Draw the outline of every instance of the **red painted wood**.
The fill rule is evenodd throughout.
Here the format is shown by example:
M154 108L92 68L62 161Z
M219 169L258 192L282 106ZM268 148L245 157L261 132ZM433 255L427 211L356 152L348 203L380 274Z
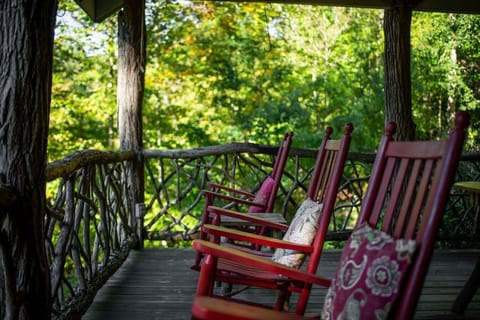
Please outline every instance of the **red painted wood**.
M229 301L216 299L212 299L208 297L197 297L194 301L192 309L192 314L193 318L215 320L262 320L278 320L278 312L267 309L259 309L259 308L244 304L240 304ZM304 319L306 318L293 314L287 314L282 319L287 320Z
M274 205L274 203L283 173L291 146L293 137L293 132L287 132L284 137L279 147L277 155L273 166L272 171L269 175L275 182L269 197L265 203L257 203L253 202L255 195L249 192L232 188L215 183L209 182L210 190L202 190L202 194L206 197L201 223L202 226L213 221L208 208L213 205L216 198L233 203L259 207L261 208L263 212L272 212ZM193 270L199 270L202 257L201 255L197 254L194 265L192 267ZM200 231L199 239L207 239L207 234L201 230ZM235 197L221 192L226 192L230 194L235 194L239 196Z
M395 129L395 123L388 123L385 134L380 143L364 201L359 216L358 224L366 222L395 236L413 239L417 242L417 251L411 267L406 276L407 281L403 284L399 299L393 307L390 319L412 319L416 307L429 265L437 232L448 198L463 147L469 122L468 112L457 112L455 127L445 141L413 142L399 142L392 140ZM308 300L308 294L304 296L304 292L308 292L311 285L320 282L312 272L293 271L265 259L236 250L223 248L209 242L208 248L201 248L207 244L195 242L194 248L219 259L251 266L263 271L271 271L283 276L283 281L306 281L305 287L302 291L297 305L305 303L302 299ZM226 319L228 312L235 313L242 307L233 303L223 315ZM211 283L215 278L208 278L207 269L201 271L201 278ZM289 314L278 312L274 319L289 319ZM300 307L295 313L302 314L304 310ZM241 317L241 311L237 319L252 319L247 317ZM306 280L307 274L316 279ZM193 305L202 304L203 298ZM198 287L199 292L203 289Z
M276 248L293 248L310 255L305 269L312 274L316 272L323 247L330 220L335 204L351 140L352 124L347 124L341 140L331 140L332 129L328 128L322 140L307 193L307 197L323 204L322 214L314 242L312 246L301 246L276 239L269 239L235 231L220 227L216 227L205 224L202 230L213 236L212 241L219 243L220 236L237 240L250 241L255 244L266 245ZM298 282L301 280L286 281L280 277L277 272L263 270L259 272L256 264L250 265L241 263L237 261L227 263L219 258L216 276L210 279L211 282L218 281L234 284L241 284L279 290L276 307L280 308L289 296L288 292L301 292L301 297L297 302L297 307L300 313L304 313L310 293L309 285L299 287ZM224 215L233 216L233 212L217 207L209 207L208 210L218 216ZM266 224L269 228L272 225Z

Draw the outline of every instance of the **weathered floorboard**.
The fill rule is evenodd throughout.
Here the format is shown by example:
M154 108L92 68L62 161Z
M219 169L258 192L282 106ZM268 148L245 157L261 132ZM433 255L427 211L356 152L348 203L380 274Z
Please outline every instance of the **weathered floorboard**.
M194 252L190 249L149 249L142 251L132 251L126 262L99 292L88 312L81 318L88 320L113 319L118 320L129 319L190 319L190 311L191 303L195 293L198 273L189 269L194 259ZM467 279L472 269L476 258L480 251L449 251L437 251L434 256L416 315L416 319L455 319L448 312L456 295ZM319 269L319 274L329 276L333 274L339 259L339 251L325 251ZM274 300L268 290L250 289L240 293L244 297L254 298L256 302L270 302ZM317 312L321 308L325 291L317 288L312 292L308 312ZM466 313L469 319L480 319L480 292L477 292Z

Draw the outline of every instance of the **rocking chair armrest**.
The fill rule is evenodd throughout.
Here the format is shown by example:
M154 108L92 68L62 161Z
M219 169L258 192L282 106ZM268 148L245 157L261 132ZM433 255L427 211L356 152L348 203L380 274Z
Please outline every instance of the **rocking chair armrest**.
M297 251L300 253L310 254L313 250L313 246L299 244L275 238L263 236L252 233L242 231L209 224L207 224L202 227L203 231L214 236L225 237L229 239L239 241L243 241L263 246L267 246L275 248L288 249Z
M283 312L279 311L246 304L243 304L225 299L205 296L196 296L192 306L192 314L194 318L203 319L221 319L250 320L263 320L267 319L286 320L308 320L321 319L318 317L313 318L299 315L292 313Z
M219 207L215 206L208 206L207 211L211 214L213 214L221 216L225 216L245 221L245 225L254 225L258 226L265 227L282 231L287 231L289 226L285 224L272 221L268 219L259 217L254 214L250 214L242 213L224 208Z
M206 196L213 196L213 197L222 199L227 201L234 202L240 204L251 206L264 207L265 205L264 203L260 203L249 200L244 198L240 198L229 195L224 194L215 192L208 190L202 190L201 193Z
M252 193L244 190L234 188L219 184L211 182L207 182L208 186L210 186L212 192L218 192L214 190L223 190L227 192L233 193L245 196L250 198L254 198L255 196L256 195Z
M203 240L193 240L193 248L197 251L210 256L250 266L286 277L286 280L303 282L314 285L313 284L328 288L331 283L331 279L319 276L315 274L274 262L268 259L241 251L233 248L222 246L218 244Z

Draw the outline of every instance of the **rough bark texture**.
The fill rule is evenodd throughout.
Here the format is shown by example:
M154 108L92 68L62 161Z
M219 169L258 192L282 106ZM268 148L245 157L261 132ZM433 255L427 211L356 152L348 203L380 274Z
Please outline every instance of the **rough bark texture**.
M73 171L89 165L101 164L125 161L131 161L136 155L132 152L126 151L122 152L89 150L80 150L60 160L55 161L47 165L47 181L51 181L58 178L65 177L72 173Z
M142 112L143 102L146 47L146 39L144 23L144 1L130 0L124 2L124 9L119 13L118 22L119 59L118 78L118 91L117 95L118 111L118 121L120 145L120 150L128 150L137 151L139 155L135 164L127 170L127 174L126 178L128 187L134 201L130 204L132 221L131 225L139 230L137 232L140 238L142 234L143 217L135 217L135 203L144 203L143 159L141 155L141 150L143 149L142 134ZM144 242L140 240L140 245ZM138 218L138 224L135 223Z
M415 137L415 125L413 120L411 98L410 43L410 32L413 2L419 1L408 1L396 0L390 9L385 10L384 21L385 49L385 121L396 121L398 126L395 138L398 140L413 140Z
M143 25L144 21L143 16L144 15L143 6L134 0L126 0L124 6L124 10L120 11L118 20L119 56L118 83L118 114L120 145L121 150L141 150L143 145L142 140L142 114L144 83L145 57L145 37Z
M49 271L44 246L44 237L43 226L45 209L46 154L51 87L52 56L55 20L57 8L57 0L12 0L0 2L0 88L0 183L15 191L15 203L0 207L0 318L5 319L50 319L51 308Z

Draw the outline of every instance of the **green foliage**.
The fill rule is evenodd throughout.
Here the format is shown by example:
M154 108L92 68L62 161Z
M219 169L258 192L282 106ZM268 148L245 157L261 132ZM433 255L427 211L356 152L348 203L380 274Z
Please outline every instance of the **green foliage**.
M478 150L478 133L480 110L480 53L478 49L480 45L480 17L471 15L457 15L416 13L413 20L412 31L412 74L414 115L417 121L417 134L419 138L433 138L445 136L452 125L452 121L456 110L469 110L472 116L472 125L469 131L469 140L467 148Z
M355 124L352 150L373 151L383 130L384 99L383 82L383 10L252 3L163 1L148 1L146 10L147 60L143 123L145 148L185 148L237 141L276 144L280 135L289 130L295 131L294 146L315 148L326 126L330 124L339 135L347 121ZM56 37L49 151L50 160L56 159L75 150L89 148L107 149L116 147L116 16L96 25L72 2L61 2ZM480 17L472 15L415 13L412 20L412 105L419 138L430 138L444 136L456 110L467 109L473 113L473 123L470 135L470 150L478 143L480 86L479 39Z
M256 141L262 143L274 143L277 136L288 130L295 131L294 145L315 147L326 125L331 125L341 132L346 122L354 122L373 131L360 134L357 147L367 150L373 148L375 140L371 138L383 129L381 112L371 112L377 116L373 118L367 111L377 110L383 106L382 90L381 21L378 11L336 9L319 7L224 3L174 3L162 2L151 6L152 31L162 32L162 37L149 37L149 63L162 72L148 77L145 112L152 123L145 123L145 133L149 144L171 148L202 145L232 141ZM369 27L358 33L359 19ZM369 45L372 35L375 45ZM183 15L183 20L179 21L178 15ZM357 61L356 67L350 64Z
M354 134L352 149L363 150L372 150L383 127L382 115L383 103L383 64L382 57L381 16L380 11L339 8L298 6L291 6L284 33L287 42L294 44L295 52L290 54L292 61L298 61L303 65L301 79L297 84L309 93L303 100L303 113L310 121L299 124L300 134L306 134L312 139L329 124L341 132L346 122L353 122L359 130Z
M113 41L115 32L115 20L112 18L101 24L93 25L85 14L78 6L68 2L61 2L56 30L57 34L54 45L53 81L48 153L50 161L58 159L75 151L91 148L102 149L113 148L116 135L114 122L116 118L116 46Z

